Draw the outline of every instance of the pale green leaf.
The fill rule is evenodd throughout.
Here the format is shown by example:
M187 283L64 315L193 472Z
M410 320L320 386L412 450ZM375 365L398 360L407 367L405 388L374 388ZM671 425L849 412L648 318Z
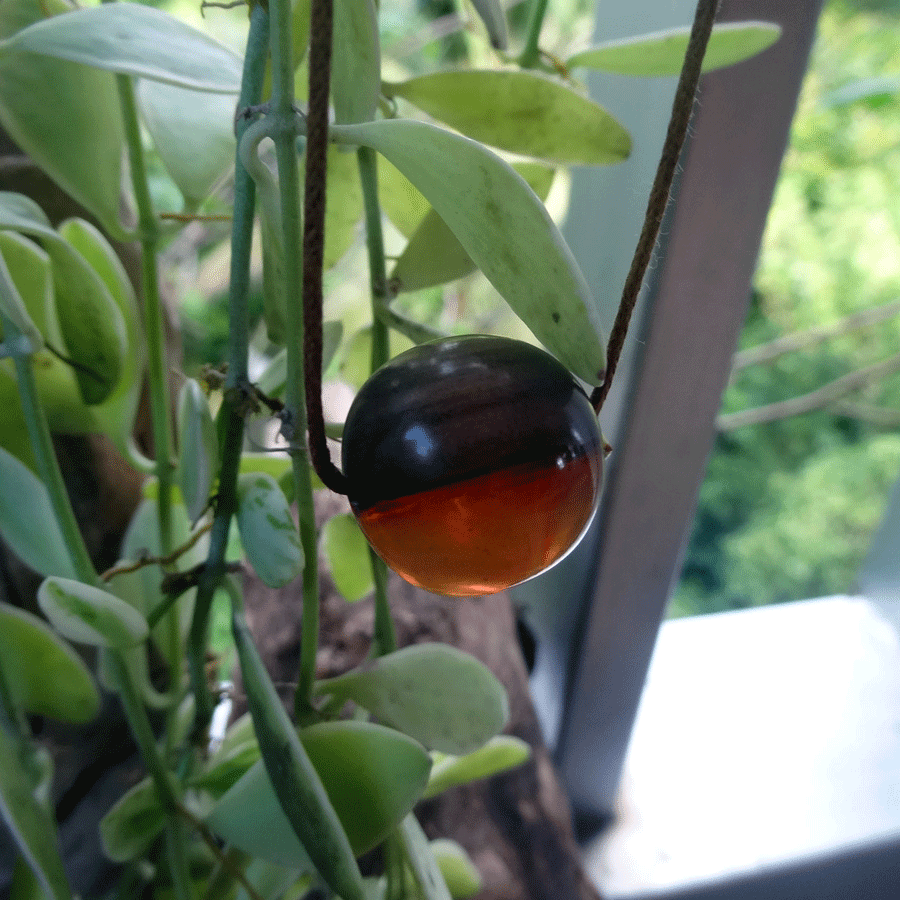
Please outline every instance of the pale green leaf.
M147 498L139 505L132 518L122 543L121 558L128 560L138 560L145 556L157 557L161 552L157 498ZM160 587L162 574L158 565L148 565L126 575L114 577L106 587L146 617L154 610L161 599ZM194 534L183 502L174 502L172 506L172 545L177 547L185 544ZM192 619L196 588L192 588L179 597L176 607L181 635L186 636ZM171 659L172 648L168 636L168 623L164 619L153 628L154 642L173 669L182 663L181 655ZM179 557L179 565L187 569L206 560L210 538L204 536L195 542L191 548Z
M430 209L410 238L406 247L398 259L390 276L391 287L398 292L416 291L462 278L476 270L475 264L452 232L434 210ZM538 163L514 163L513 167L526 181L543 202L549 193L555 174L554 169Z
M216 475L219 457L218 440L207 397L196 380L188 378L180 390L178 405L179 463L179 483L190 521L196 521L206 508Z
M682 68L690 34L690 27L683 27L601 44L576 53L565 61L569 69L582 67L601 70L623 75L642 76L677 76ZM773 44L781 34L780 26L770 22L749 21L718 24L714 26L701 69L705 72L732 65L758 54Z
M67 356L76 364L75 375L84 402L89 405L99 405L110 397L118 386L126 363L126 328L124 318L105 283L82 255L71 245L61 239L47 242L45 246L51 260L56 310Z
M124 144L124 133L116 85L111 75L74 63L33 54L7 44L0 49L0 122L19 147L64 190L91 212L113 233L118 232ZM4 0L0 14L0 39L7 38L34 23L54 23L70 7L62 0Z
M495 676L475 657L447 645L433 643L410 646L370 661L363 668L317 683L316 693L351 700L371 713L381 721L418 740L427 747L447 753L464 754L476 750L497 734L506 723L509 712L505 689Z
M286 349L282 349L271 359L257 381L258 388L269 397L279 397L284 393L287 377L287 356ZM335 356L343 335L343 325L341 321L333 320L323 322L322 331L322 370L326 370Z
M4 729L0 727L0 814L18 849L39 881L48 900L71 900L71 894L60 857L55 824L49 812L35 795L37 786L33 774L26 768L27 752Z
M418 189L394 166L386 158L378 161L378 187L379 201L383 211L392 224L407 238L411 236L432 207Z
M37 203L25 195L13 192L4 191L0 193L0 229L6 229L48 238L52 240L58 240L59 236L51 226L46 216Z
M303 568L304 556L297 529L284 494L272 476L261 473L239 475L237 521L242 543L248 559L259 577L268 587L279 588L287 584L300 574Z
M69 219L59 226L59 235L79 253L105 285L121 315L124 326L126 352L117 386L102 404L89 408L98 429L103 431L126 457L133 444L133 428L141 393L146 355L143 334L134 289L118 255L95 226L81 219Z
M145 618L129 604L108 592L76 580L51 576L45 579L39 587L37 597L40 607L55 629L68 639L78 643L101 647L126 648L143 641L150 634Z
M43 336L29 313L16 282L13 278L6 260L8 249L0 243L0 333L4 342L5 356L15 355L26 356L43 347ZM5 320L9 325L9 333L2 327ZM31 274L27 270L23 273L20 265L19 272L26 275Z
M333 128L339 139L369 145L381 153L419 189L455 235L471 258L532 332L564 365L589 384L601 382L605 367L605 344L597 310L586 282L556 225L524 179L507 164L476 142L426 123L399 119Z
M206 34L156 8L134 3L111 3L100 6L83 8L35 23L6 41L3 50L23 50L119 73L160 81L202 91L236 94L240 91L242 64L240 57Z
M235 157L234 119L237 97L229 94L211 94L141 78L137 86L137 95L143 119L166 170L190 206L195 205L210 195L215 187L232 168Z
M74 373L84 402L91 405L102 403L114 392L126 367L126 326L125 319L104 280L92 267L80 252L47 224L46 219L33 202L19 195L3 192L0 196L0 229L11 229L40 239L50 258L57 316L64 346L60 347L77 366Z
M353 602L363 598L373 590L374 584L368 543L351 514L341 514L331 518L322 529L321 541L331 572L335 586L346 600Z
M0 447L0 531L6 543L19 559L39 574L75 577L76 571L66 546L62 532L58 524L46 489L43 484L27 467L5 450Z
M40 334L38 346L45 340L56 346L63 343L54 309L51 271L49 256L38 244L16 232L0 231L0 251L6 263L9 273L27 314Z
M450 839L442 838L431 842L430 847L453 900L464 900L477 894L482 886L482 878L468 854L460 844Z
M105 854L114 862L123 863L141 856L153 843L165 827L167 817L161 806L153 781L148 776L124 794L105 815L100 823L100 834Z
M419 744L394 730L366 722L339 721L315 725L300 731L301 742L320 778L349 840L354 853L358 855L379 844L410 810L420 795L428 776L430 759ZM303 868L305 853L279 804L263 764L259 761L222 798L207 819L207 823L217 834L246 851L288 867Z
M332 79L332 95L336 122L342 124L374 120L380 88L381 61L376 6L374 0L334 0Z
M510 70L461 70L437 72L398 83L385 84L384 89L389 95L402 97L420 109L477 141L515 153L537 157L560 165L617 163L628 157L631 147L630 137L621 125L602 107L558 80L532 71Z
M424 797L428 798L436 796L451 787L492 776L523 764L529 759L531 752L530 746L520 739L509 735L497 735L481 747L463 756L444 755L435 761Z
M356 154L333 146L328 149L324 262L324 269L330 269L342 258L360 233L360 225L363 208L363 201Z
M0 659L2 663L3 677L14 704L32 714L45 716L65 722L87 722L95 716L100 706L100 698L92 678L81 658L40 619L24 610L0 602Z
M341 378L349 384L359 389L371 375L371 366L372 326L366 326L351 336L345 346L340 368ZM404 335L393 333L391 337L391 351L392 357L416 345Z

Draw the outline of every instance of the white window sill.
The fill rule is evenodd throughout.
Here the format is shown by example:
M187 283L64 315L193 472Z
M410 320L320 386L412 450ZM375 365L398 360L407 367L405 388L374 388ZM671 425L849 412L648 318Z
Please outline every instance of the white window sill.
M586 864L602 893L609 898L645 896L762 872L790 863L877 842L900 840L900 638L896 629L868 599L857 597L836 597L666 622L659 637L626 758L617 822L585 847Z

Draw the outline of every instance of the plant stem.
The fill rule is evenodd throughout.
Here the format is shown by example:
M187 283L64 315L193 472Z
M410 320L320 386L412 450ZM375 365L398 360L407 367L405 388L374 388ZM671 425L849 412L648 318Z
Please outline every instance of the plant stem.
M148 370L152 427L158 489L158 506L161 552L166 555L172 548L172 489L174 478L172 425L162 308L158 282L157 263L158 226L149 190L133 83L130 76L117 74L116 78L125 131L133 190L138 213L138 225L142 254L142 282L144 329L148 352Z
M302 443L307 424L305 359L309 366L305 341L304 311L297 302L288 302L286 313L286 339L287 373L285 403L291 432L292 460L301 544L304 552L302 633L299 676L295 702L298 720L305 720L311 713L319 629L318 554L311 476L306 456L297 445ZM270 32L273 84L272 103L275 132L274 139L278 171L282 237L284 249L283 294L289 298L303 297L304 306L309 302L305 278L301 278L300 257L295 249L301 246L298 161L296 152L290 3L285 0L272 0ZM312 4L310 66L311 75L321 63L322 47L321 2ZM308 122L315 121L321 101L311 89ZM316 153L315 127L307 140L307 153ZM308 256L304 236L303 271L316 262ZM322 212L324 218L324 161L320 188ZM329 15L326 40L330 55L331 27ZM325 94L325 133L327 141L327 84ZM321 329L320 325L316 336L321 354ZM311 197L306 193L307 207Z
M371 356L371 372L375 371L387 362L390 357L389 334L388 327L379 314L379 310L387 307L388 291L380 208L377 190L377 158L373 149L362 146L356 151L364 203L367 247L369 260L370 285L373 314ZM397 642L387 594L387 570L384 562L370 547L370 554L375 590L375 617L372 650L374 657L396 650Z
M229 322L228 373L222 414L225 418L217 501L206 564L200 578L188 641L188 663L196 704L195 735L204 737L213 713L214 702L206 680L205 659L212 599L225 571L225 556L232 519L237 506L237 479L243 446L244 418L240 411L241 393L247 381L249 326L248 301L250 285L250 256L256 196L254 183L243 164L240 155L236 153L229 289ZM238 109L243 110L258 103L262 93L268 49L268 15L263 5L256 3L252 9ZM249 119L239 118L236 124L237 143L251 124Z
M643 226L624 287L620 304L607 346L607 364L604 383L594 390L590 398L595 410L599 412L611 386L633 312L636 305L647 268L651 260L667 205L693 110L695 96L701 73L703 60L712 30L718 6L718 0L699 0L682 70L676 90L670 119L659 163L649 198Z
M171 776L158 749L155 736L139 691L135 685L122 652L110 648L108 652L110 666L121 702L129 722L130 727L144 762L153 781L160 801L164 809L173 816L177 815L178 803L177 793Z
M531 17L524 47L518 61L521 68L534 68L540 59L539 40L542 27L548 4L548 0L533 0Z
M389 334L387 326L378 314L380 308L386 306L388 301L388 290L380 207L377 190L377 155L371 147L360 146L356 152L363 196L373 315L371 357L371 372L375 371L390 359Z
M19 395L22 409L41 480L47 490L55 516L79 579L91 585L99 585L99 578L90 557L72 508L55 453L49 427L38 396L37 386L30 357L15 354L13 358ZM0 312L0 321L6 341L11 344L22 334L12 321ZM6 264L0 256L0 291L10 291L14 290Z
M110 667L121 702L142 758L155 787L158 798L168 817L165 832L167 854L171 872L174 892L178 900L191 900L193 894L186 851L187 847L182 824L178 818L179 800L175 783L158 749L155 736L139 691L134 683L123 653L114 649L108 650Z

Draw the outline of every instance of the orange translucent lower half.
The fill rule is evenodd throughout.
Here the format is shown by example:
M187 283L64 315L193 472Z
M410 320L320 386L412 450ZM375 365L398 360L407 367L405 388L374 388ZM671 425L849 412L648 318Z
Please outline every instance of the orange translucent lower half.
M358 521L368 540L388 565L409 582L433 592L453 596L476 596L495 593L525 580L549 567L567 552L581 536L596 507L602 463L598 457L582 455L568 461L544 466L525 464L378 504L357 514Z

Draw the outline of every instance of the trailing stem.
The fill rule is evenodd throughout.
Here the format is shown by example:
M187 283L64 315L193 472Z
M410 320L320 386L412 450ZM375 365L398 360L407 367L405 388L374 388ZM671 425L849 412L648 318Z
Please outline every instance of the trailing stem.
M518 60L519 64L522 68L535 68L540 58L539 39L549 0L533 0L530 20L524 48Z
M608 393L620 358L629 325L660 230L692 113L703 60L712 30L718 6L718 0L699 0L686 54L673 103L672 112L659 163L649 198L643 226L626 281L616 318L608 341L605 380L591 395L591 402L598 413Z
M285 394L288 435L293 448L292 457L301 544L304 552L302 633L300 667L295 703L298 721L311 717L319 623L317 541L310 469L306 455L301 449L307 426L307 404L312 401L313 411L310 434L310 455L324 474L327 468L317 457L323 450L327 463L342 477L328 456L321 405L321 347L322 257L324 237L325 186L332 21L331 0L315 0L311 7L310 84L307 126L302 272L295 248L301 245L298 162L297 158L293 82L294 74L291 41L291 12L288 0L275 0L270 4L273 87L271 115L275 124L274 138L279 178L282 238L285 251L283 278L283 295L289 298L303 297L303 309L295 302L287 302L286 314L287 385ZM326 473L322 480L331 487Z
M161 552L166 555L172 548L172 489L174 478L172 424L162 311L157 272L158 225L149 191L133 82L130 76L117 74L116 79L125 130L132 184L138 215L138 226L142 255L142 305L148 353L148 374L156 475L158 482L158 508Z
M247 381L249 323L248 304L250 277L250 255L255 206L255 185L238 156L236 160L229 288L229 324L228 373L222 413L225 417L216 511L211 532L209 554L200 578L188 643L188 656L192 687L197 707L195 735L204 738L213 710L213 700L206 680L205 659L212 599L225 573L225 556L231 522L237 506L237 477L243 444L244 418L240 410L242 393ZM261 96L268 50L269 15L261 4L255 4L252 11L238 109L243 110L258 103ZM237 144L251 123L248 118L239 116L236 123Z

